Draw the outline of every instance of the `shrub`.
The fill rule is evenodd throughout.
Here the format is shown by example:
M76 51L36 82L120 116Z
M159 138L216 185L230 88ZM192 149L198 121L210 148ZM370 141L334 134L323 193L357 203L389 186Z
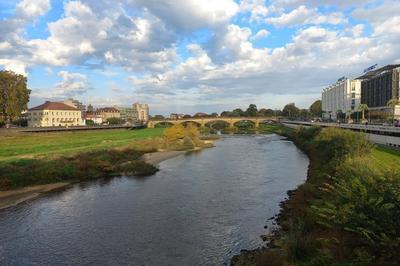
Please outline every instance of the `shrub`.
M347 161L342 165L339 168L332 185L326 185L324 190L328 192L332 198L327 201L316 203L312 208L320 224L324 226L350 232L356 236L359 240L358 246L365 247L360 254L359 249L354 257L360 257L367 258L375 256L382 258L388 262L395 262L400 263L400 260L397 254L400 249L400 213L400 171L382 172L376 169L363 158L355 158Z
M367 140L364 134L347 130L332 128L326 128L321 131L315 138L314 143L315 147L319 152L325 162L330 161L331 166L337 166L347 158L352 157L359 156L363 156L369 154L373 147L372 143Z

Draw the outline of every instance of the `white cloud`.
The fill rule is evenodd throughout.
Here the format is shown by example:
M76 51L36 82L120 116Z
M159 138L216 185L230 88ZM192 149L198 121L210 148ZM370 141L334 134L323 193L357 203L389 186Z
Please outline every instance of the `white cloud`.
M1 59L0 57L0 65L4 65L4 69L12 71L18 74L27 75L26 66L26 64L25 63L18 60L6 59Z
M288 13L284 13L277 17L270 17L266 19L266 22L278 27L282 27L298 25L305 24L332 24L334 25L344 23L347 21L341 13L335 12L325 15L319 14L317 9L310 9L303 5L302 5Z
M179 3L175 0L131 0L135 4L144 7L170 25L178 29L187 30L192 30L216 26L228 22L239 10L238 5L232 0L205 1L203 0L191 0L179 1Z
M60 82L54 85L54 86L51 90L47 89L34 89L32 92L32 96L38 98L42 98L54 100L55 99L62 99L70 97L79 97L87 92L93 88L89 82L86 76L80 73L73 73L66 71L60 71L57 75L61 78Z
M250 22L260 22L264 20L267 15L269 15L271 11L270 9L274 10L274 6L268 7L266 6L264 0L244 0L240 2L240 4L239 8L241 12L250 12L250 19L249 17Z
M16 12L17 16L24 19L29 18L33 18L44 15L44 14L50 10L50 1L48 0L24 0L19 3L18 3Z
M264 29L260 30L256 33L256 34L251 37L252 40L258 40L262 39L266 37L270 34L270 32Z

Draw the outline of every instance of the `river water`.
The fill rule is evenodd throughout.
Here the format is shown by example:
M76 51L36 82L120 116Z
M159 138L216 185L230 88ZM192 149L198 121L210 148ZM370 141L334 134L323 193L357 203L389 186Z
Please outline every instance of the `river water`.
M287 197L286 191L295 188L305 180L309 160L293 143L275 135L243 136L225 137L215 143L217 147L163 161L160 165L160 171L155 175L143 178L133 178L123 177L77 184L62 192L57 192L0 212L0 265L127 265L218 265L229 262L230 258L242 249L252 249L263 245L259 235L267 233L263 227L269 218L279 212L279 203Z

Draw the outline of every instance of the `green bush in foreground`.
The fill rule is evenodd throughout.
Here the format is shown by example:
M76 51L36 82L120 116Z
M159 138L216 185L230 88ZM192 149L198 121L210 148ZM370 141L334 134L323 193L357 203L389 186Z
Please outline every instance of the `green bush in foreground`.
M354 247L357 258L361 249L363 257L368 256L371 260L376 259L390 263L400 263L400 259L397 254L400 249L400 171L392 171L382 173L369 164L368 161L362 158L356 158L343 163L338 170L332 185L326 184L325 189L331 196L330 201L323 201L312 206L313 210L317 217L319 223L326 227L349 232L355 235L358 240Z

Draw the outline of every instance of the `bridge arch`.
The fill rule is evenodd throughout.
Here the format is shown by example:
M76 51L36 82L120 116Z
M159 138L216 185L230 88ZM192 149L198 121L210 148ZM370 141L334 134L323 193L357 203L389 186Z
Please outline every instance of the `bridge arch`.
M264 123L270 121L275 121L277 120L272 118L258 117L206 117L202 118L191 118L174 120L170 119L160 120L150 120L147 125L149 128L153 127L159 123L166 122L168 122L172 124L193 123L194 123L203 127L215 121L223 121L229 124L230 127L234 127L235 124L239 122L245 121L249 121L254 124L254 127L257 128L259 127L260 123Z
M187 120L183 120L185 121L181 121L177 123L184 125L185 127L189 124L193 124L198 126L199 127L203 126L201 122L197 121Z

